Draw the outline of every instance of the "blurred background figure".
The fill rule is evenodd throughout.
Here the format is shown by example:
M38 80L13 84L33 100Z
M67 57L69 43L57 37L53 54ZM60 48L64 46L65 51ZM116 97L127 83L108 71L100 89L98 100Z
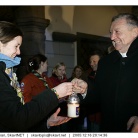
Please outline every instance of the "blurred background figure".
M50 81L52 85L52 87L54 87L64 82L67 82L66 71L66 67L64 63L62 62L60 62L56 64L52 71L52 74L50 78L49 76ZM64 98L59 99L59 107L61 108L60 115L62 116L66 116L67 114L67 105L66 101L68 97L68 96L66 97L62 97ZM65 124L58 127L54 127L56 128L52 130L54 131L60 132L64 132L68 131L67 124Z
M116 49L115 48L112 44L109 48L108 46L108 54L109 54Z
M75 78L82 79L83 77L83 68L81 66L77 65L78 66L75 66L73 70L72 75L68 80L69 81L70 81Z
M52 83L53 87L54 87L62 83L67 81L66 72L66 67L64 63L62 62L58 63L57 63L54 68L53 68L51 77L49 77L49 78Z
M38 55L35 55L31 58L29 59L27 69L29 73L22 79L21 83L21 87L23 94L25 103L31 101L33 97L34 97L40 93L44 90L49 88L53 88L53 86L51 82L50 81L50 80L46 75L48 64L48 62L47 57L41 54L36 54ZM56 131L54 132L60 131L60 126L54 126L49 130L52 131ZM48 119L50 115L54 113L57 109L56 107L49 115L48 117Z
M49 78L47 77L44 78L42 75L44 71L45 73L47 70L48 63L47 58L46 56L45 58L45 56L41 54L36 54L38 55L35 55L31 58L30 58L28 62L27 69L29 73L21 80L21 87L23 94L25 103L26 102L32 101L31 100L32 98L37 95L44 90L48 88L52 88L52 84L50 82Z
M87 94L88 92L91 96L87 97L87 95L85 99L86 103L87 103L87 99L91 98L91 97L93 93L94 85L95 77L98 66L98 63L100 59L104 56L103 52L99 50L94 50L96 51L92 51L89 57L89 64L91 68L91 70L88 75L87 77L88 89ZM85 104L84 105L86 110L87 122L87 131L90 132L97 132L101 131L99 129L100 125L101 113L96 111L100 110L99 109L100 107L98 104L93 107L95 107L91 112L90 107L88 104ZM92 112L94 111L95 113Z
M72 119L68 122L68 126L69 130L67 131L72 132L85 132L86 130L84 127L85 110L83 106L82 106L80 102L80 113L78 118L74 118ZM72 72L72 76L67 80L70 81L71 81L75 78L82 79L83 81L83 72L84 72L82 67L80 65L76 65L73 70ZM78 93L79 98L81 99L82 98Z

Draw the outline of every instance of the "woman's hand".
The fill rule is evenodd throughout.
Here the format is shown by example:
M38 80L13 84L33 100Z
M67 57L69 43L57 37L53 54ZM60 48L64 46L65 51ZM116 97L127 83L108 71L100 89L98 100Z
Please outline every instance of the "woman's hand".
M52 115L50 117L47 121L47 125L48 127L52 126L56 126L67 122L72 118L59 116L58 115L60 111L60 108L58 108L56 112Z
M71 82L66 82L62 83L52 89L56 90L57 95L58 93L59 98L61 98L72 94L73 92L73 83Z

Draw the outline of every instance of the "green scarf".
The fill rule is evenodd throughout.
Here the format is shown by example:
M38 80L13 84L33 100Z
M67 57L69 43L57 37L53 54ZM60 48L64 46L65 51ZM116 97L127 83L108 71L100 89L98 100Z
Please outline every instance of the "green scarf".
M46 81L39 73L34 70L32 70L32 72L36 77L42 81L43 81L45 87L48 89L49 87Z

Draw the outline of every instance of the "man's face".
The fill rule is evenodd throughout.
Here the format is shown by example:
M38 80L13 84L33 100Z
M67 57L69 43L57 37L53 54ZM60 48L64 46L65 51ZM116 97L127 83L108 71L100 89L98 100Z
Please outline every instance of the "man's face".
M137 31L138 32L136 27L133 26L128 24L127 23L125 19L121 18L122 19L118 19L113 22L112 22L110 30L111 36L110 35L113 44L116 50L117 50L122 53L126 53L127 52L129 47L134 40L137 36L138 35Z
M93 70L93 71L97 71L98 63L100 59L101 58L97 55L94 55L90 57L90 65Z

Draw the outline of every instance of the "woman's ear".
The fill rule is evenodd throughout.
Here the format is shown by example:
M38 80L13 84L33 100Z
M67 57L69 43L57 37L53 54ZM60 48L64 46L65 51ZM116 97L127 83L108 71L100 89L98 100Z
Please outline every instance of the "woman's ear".
M40 65L43 66L43 62L41 61Z
M0 40L0 51L1 53L1 49L3 45L3 44Z
M40 65L43 66L45 62L41 61Z

